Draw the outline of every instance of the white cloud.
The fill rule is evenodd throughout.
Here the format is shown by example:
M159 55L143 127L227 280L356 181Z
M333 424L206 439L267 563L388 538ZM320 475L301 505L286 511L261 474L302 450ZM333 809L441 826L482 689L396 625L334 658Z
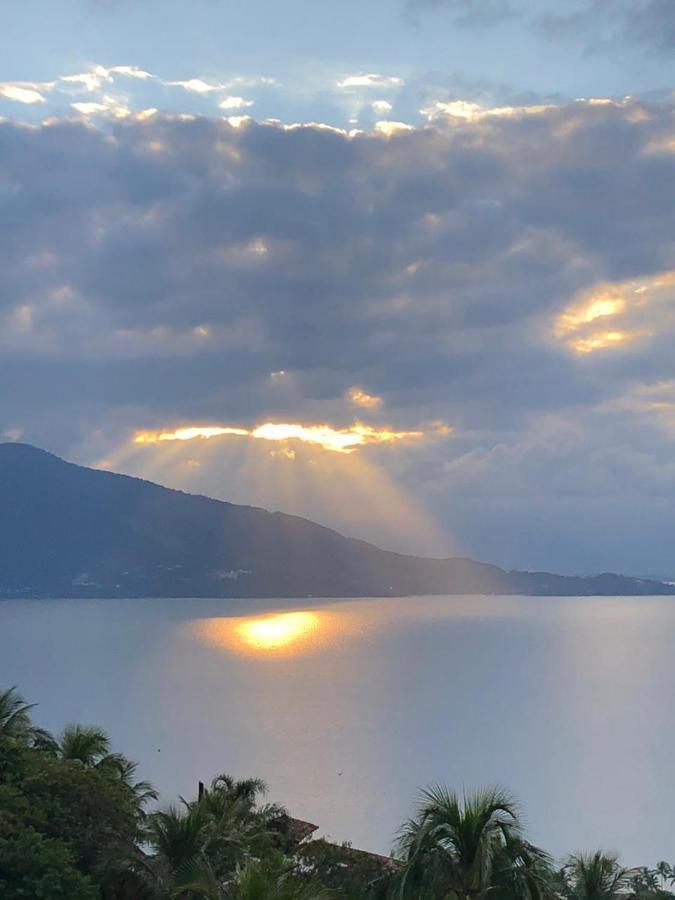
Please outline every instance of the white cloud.
M369 73L350 75L337 82L337 87L342 89L361 88L376 88L399 87L404 86L404 81L398 77Z
M460 99L448 102L438 101L419 111L430 121L441 118L453 118L462 119L471 122L476 122L483 118L492 116L497 117L513 117L539 114L553 108L552 104L545 104L524 106L484 107L480 104Z
M415 130L413 126L402 122L383 120L376 123L373 130L378 134L390 137L398 133L410 132Z
M116 102L114 98L104 97L104 102L80 102L72 103L71 107L82 115L86 116L100 114L108 115L114 118L125 118L131 114L130 109Z
M101 79L92 73L81 73L77 74L61 76L59 80L66 83L75 85L81 90L85 92L92 92L99 89L102 84Z
M378 100L373 102L372 102L371 106L374 112L379 115L385 115L392 111L392 104L385 100Z
M106 112L108 108L105 104L94 102L79 102L71 104L72 108L83 115L87 115Z
M237 76L226 83L225 87L232 87L236 85L255 87L256 86L279 86L279 81L275 78L263 76Z
M243 115L241 116L234 116L224 117L224 121L228 122L234 128L238 129L252 120L250 116Z
M248 108L254 105L254 101L245 99L245 98L238 96L228 96L219 102L219 108L227 110L236 109Z
M142 80L156 77L152 75L152 74L133 65L125 65L121 66L116 66L108 70L113 73Z
M168 81L164 82L169 86L181 87L186 90L193 93L202 94L225 89L227 85L220 83L210 83L198 78L192 78L187 80Z
M25 104L45 103L45 98L41 92L37 90L35 85L28 83L0 83L0 97L10 100Z

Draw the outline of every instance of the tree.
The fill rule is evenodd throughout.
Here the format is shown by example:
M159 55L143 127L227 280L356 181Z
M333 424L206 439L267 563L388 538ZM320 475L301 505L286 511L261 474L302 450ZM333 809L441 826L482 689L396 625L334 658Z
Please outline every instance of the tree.
M34 897L43 900L97 900L99 893L91 879L77 870L71 853L61 841L47 839L32 828L20 828L8 837L0 837L0 899L5 900L27 900Z
M158 794L148 781L135 781L137 765L122 754L112 752L109 737L105 731L96 726L70 725L65 727L59 739L52 739L51 745L46 742L43 747L64 761L77 764L86 769L94 769L114 781L118 781L128 789L133 805L141 817L148 802L158 800Z
M196 864L182 873L184 881L171 893L172 900L250 900L330 900L339 896L328 890L315 878L299 871L296 865L276 852L263 860L250 861L237 869L233 876L224 881L218 878L212 867L207 863Z
M86 768L106 767L109 763L111 752L110 742L106 732L99 728L92 726L70 724L64 728L56 744L56 752L61 759L79 763Z
M227 775L218 775L198 800L188 801L181 798L181 805L151 813L146 819L143 830L143 842L150 849L147 854L134 850L126 861L126 881L135 879L143 896L163 897L205 897L216 896L235 880L237 871L242 870L253 860L267 859L274 851L275 832L273 824L280 814L281 807L258 803L267 786L259 779L236 780Z
M621 866L616 853L607 853L599 850L592 853L571 855L562 871L567 888L566 894L573 900L614 900L628 892L632 873Z
M295 854L303 870L312 874L318 882L335 891L346 900L362 900L367 897L375 900L389 896L389 887L393 884L400 865L396 860L353 849L349 843L338 845L320 838L302 843L297 847Z
M10 738L26 744L31 744L37 736L47 734L33 725L30 713L36 704L28 704L18 692L15 686L0 692L0 737Z
M294 865L290 864L280 856L276 856L265 862L251 862L237 872L236 878L226 897L235 900L328 900L336 895L326 889L316 879L299 874Z
M673 896L672 891L667 888L672 888L675 878L675 874L670 864L662 861L658 863L655 868L641 867L631 870L629 879L630 887L630 892L636 900L670 900Z
M430 900L478 900L496 892L509 897L534 898L544 894L549 861L546 854L526 841L522 834L518 808L512 798L499 788L485 789L461 797L443 787L438 786L423 791L417 815L402 827L397 845L405 867L398 879L398 897L403 898L424 898Z

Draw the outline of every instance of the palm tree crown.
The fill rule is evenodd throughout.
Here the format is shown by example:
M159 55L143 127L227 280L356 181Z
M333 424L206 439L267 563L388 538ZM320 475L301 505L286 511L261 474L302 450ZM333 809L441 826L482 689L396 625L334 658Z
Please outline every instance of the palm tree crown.
M34 729L29 712L34 708L34 704L28 704L18 692L15 686L0 692L0 736L12 738L18 740L29 742L33 735Z
M569 887L571 896L576 900L614 900L628 889L631 872L620 865L616 853L607 853L599 850L593 853L570 856L563 870Z
M438 786L423 791L417 815L402 827L399 837L399 852L406 864L400 879L399 898L427 898L437 900L479 900L490 892L516 897L530 898L539 896L543 878L539 878L548 863L546 855L523 838L518 808L512 798L500 788L489 788L461 796Z

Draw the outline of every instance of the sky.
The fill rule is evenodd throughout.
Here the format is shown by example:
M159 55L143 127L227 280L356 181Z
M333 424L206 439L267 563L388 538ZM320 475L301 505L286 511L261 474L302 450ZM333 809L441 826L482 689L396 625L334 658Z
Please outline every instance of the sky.
M611 571L671 577L675 501L675 0L346 0L337 7L297 0L230 3L223 0L8 0L3 4L0 77L0 435L36 444L77 462L145 477L176 488L305 516L392 549L435 555L467 555L505 566L573 573Z

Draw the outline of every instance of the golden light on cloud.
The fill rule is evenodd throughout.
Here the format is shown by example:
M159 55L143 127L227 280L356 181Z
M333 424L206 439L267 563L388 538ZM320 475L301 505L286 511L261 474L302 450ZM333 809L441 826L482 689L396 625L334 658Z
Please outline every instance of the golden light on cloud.
M245 429L215 426L190 426L170 431L141 431L136 433L133 438L134 443L141 444L154 444L167 441L186 441L198 438L206 439L219 436L230 435L247 436L250 432Z
M369 394L359 387L354 386L349 389L348 394L351 401L355 406L366 409L379 409L382 405L382 398L376 395Z
M651 274L639 279L597 285L579 295L553 321L553 334L556 339L565 343L569 349L577 353L586 354L626 345L671 329L675 323L672 304L675 300L675 270L666 270Z
M132 437L135 444L154 444L175 441L187 441L195 439L207 439L224 436L243 436L262 440L282 442L292 440L296 440L319 446L328 451L343 453L351 453L362 445L394 443L424 437L424 431L397 431L386 429L378 429L358 423L346 429L337 429L325 424L313 425L304 425L297 423L278 423L268 422L251 429L227 426L185 426L174 430L160 431L139 431Z
M626 307L626 301L621 297L605 293L601 293L590 297L579 304L573 306L564 312L558 319L556 323L556 336L564 336L601 318L614 316L623 312Z
M590 353L602 349L618 345L630 340L631 336L619 331L608 331L597 333L588 337L580 338L570 341L570 346L579 353Z
M190 630L199 639L217 648L245 655L279 657L287 657L309 652L331 641L341 630L341 617L333 612L317 610L301 610L282 613L250 617L219 617L204 619L190 624Z

